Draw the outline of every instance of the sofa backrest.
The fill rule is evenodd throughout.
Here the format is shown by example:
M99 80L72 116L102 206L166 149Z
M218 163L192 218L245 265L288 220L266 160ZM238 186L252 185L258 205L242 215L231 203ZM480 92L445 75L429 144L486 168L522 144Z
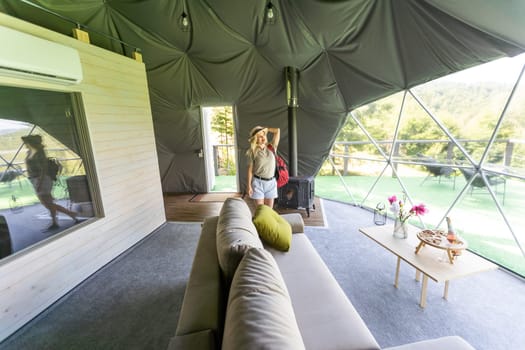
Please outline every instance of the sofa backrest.
M224 203L221 209L218 221L216 242L217 246L218 261L226 284L228 287L239 263L247 250L253 247L262 248L263 246L256 229L252 221L252 214L247 204L243 199L237 198L228 198Z
M176 331L170 348L184 348L195 349L200 347L184 347L179 344L189 343L194 345L204 341L209 341L210 337L214 339L216 344L220 344L223 328L225 313L225 303L227 296L223 285L221 273L218 263L216 244L216 231L218 216L205 218L203 225L185 292L182 306Z

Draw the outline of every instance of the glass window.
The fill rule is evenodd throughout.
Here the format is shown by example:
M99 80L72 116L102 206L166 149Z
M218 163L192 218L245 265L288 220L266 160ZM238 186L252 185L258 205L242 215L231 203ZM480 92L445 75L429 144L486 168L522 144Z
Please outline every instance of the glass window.
M446 216L453 218L455 230L469 243L469 249L525 277L525 218L522 214L525 202L525 53L516 57L499 60L438 79L361 107L351 112L334 145L330 157L319 173L316 182L316 191L318 195L373 208L379 203L385 203L388 197L394 195L401 199L405 194L411 204L424 203L430 209L428 213L418 218L412 217L409 223L421 227L446 229Z
M4 258L33 246L38 243L75 229L79 224L92 218L103 215L98 201L94 200L97 187L85 121L83 116L79 94L0 86L0 259Z

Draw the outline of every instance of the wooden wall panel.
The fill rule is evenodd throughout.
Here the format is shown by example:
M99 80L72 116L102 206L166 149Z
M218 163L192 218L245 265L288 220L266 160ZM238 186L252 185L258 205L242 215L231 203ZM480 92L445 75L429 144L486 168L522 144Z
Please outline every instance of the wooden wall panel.
M40 88L69 92L76 91L81 93L91 141L105 216L92 223L87 223L72 232L59 234L53 239L45 242L32 249L0 261L0 342L99 269L152 232L166 221L158 165L146 76L144 64L8 16L0 12L0 25L8 27L75 48L79 51L83 68L84 80L80 85L66 86L20 79L0 77L0 85Z

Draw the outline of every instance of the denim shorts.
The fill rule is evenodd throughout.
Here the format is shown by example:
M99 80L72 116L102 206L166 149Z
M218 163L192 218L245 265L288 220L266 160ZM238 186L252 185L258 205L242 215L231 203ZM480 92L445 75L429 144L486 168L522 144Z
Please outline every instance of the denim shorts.
M253 192L251 196L252 199L273 199L278 197L277 187L277 183L274 177L270 180L263 180L253 177L252 180L252 188Z

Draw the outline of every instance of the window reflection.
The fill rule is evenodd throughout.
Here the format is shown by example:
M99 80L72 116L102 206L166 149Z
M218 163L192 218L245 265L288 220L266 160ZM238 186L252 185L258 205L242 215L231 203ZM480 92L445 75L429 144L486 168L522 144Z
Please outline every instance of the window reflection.
M34 245L95 216L88 177L86 175L86 158L78 128L81 118L74 94L0 86L0 258L4 258ZM55 179L50 173L51 165L47 158L57 160L58 169Z

